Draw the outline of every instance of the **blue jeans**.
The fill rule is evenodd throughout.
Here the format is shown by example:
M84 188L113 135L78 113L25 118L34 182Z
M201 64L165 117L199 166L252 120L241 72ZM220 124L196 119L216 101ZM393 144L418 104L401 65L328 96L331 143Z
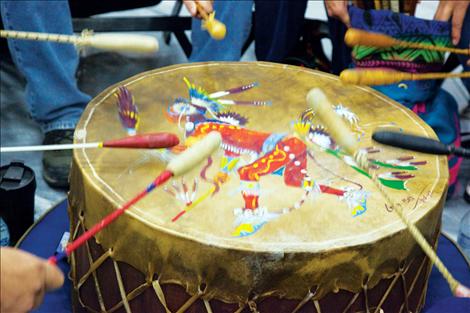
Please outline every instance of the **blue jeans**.
M44 42L8 39L8 44L14 63L26 79L26 101L33 119L37 121L45 132L58 129L70 129L75 127L86 105L90 101L90 97L78 89L75 75L79 60L78 53L72 45ZM73 34L70 11L67 1L2 1L0 3L0 8L2 19L5 29L11 30L69 34Z
M253 2L255 6L255 17L256 23L254 31L256 58L261 61L282 62L298 41L302 28L307 0L271 1L252 0L248 1L222 1L214 0L214 6L217 19L221 20L227 26L227 34L225 40L217 41L211 39L207 32L201 29L199 20L193 18L192 31L192 37L193 51L189 59L191 62L200 61L239 61L241 57L241 52L244 44L247 39L251 28Z
M236 0L230 1L221 1L215 0L213 4L216 13L215 17L226 25L227 30L226 37L222 40L218 41L211 38L207 31L201 29L201 20L192 18L192 29L191 36L193 49L189 61L191 62L214 61L239 61L241 57L241 53L243 46L249 35L251 27L253 0L240 1Z

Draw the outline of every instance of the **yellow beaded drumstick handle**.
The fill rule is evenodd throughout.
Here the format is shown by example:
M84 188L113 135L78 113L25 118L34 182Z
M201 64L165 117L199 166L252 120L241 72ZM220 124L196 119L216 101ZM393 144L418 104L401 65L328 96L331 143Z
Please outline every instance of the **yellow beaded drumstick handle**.
M159 47L157 39L150 36L126 34L94 34L90 31L85 31L79 36L71 35L55 34L32 32L15 31L11 30L0 30L0 37L14 39L41 41L45 41L68 44L72 44L78 47L88 46L91 47L104 50L133 52L138 53L154 53L158 51Z
M225 38L226 32L226 27L223 23L216 19L215 18L215 12L213 12L209 14L207 14L202 6L196 0L196 8L198 12L201 16L203 20L203 22L202 27L207 30L209 34L213 39L217 40L221 40Z
M337 143L350 154L354 156L355 161L370 175L372 181L379 190L387 203L397 214L406 226L413 237L431 261L439 270L448 283L453 294L458 297L465 297L470 298L470 290L455 279L442 262L433 249L418 229L408 217L400 206L394 206L392 200L385 191L374 173L369 173L368 166L369 162L366 155L358 149L357 143L348 127L342 119L337 116L325 94L318 88L311 89L307 96L307 102L313 109L328 128L329 132Z
M406 80L428 80L435 79L458 78L470 78L470 72L454 73L419 73L421 74L404 72L392 70L370 69L348 69L342 71L340 75L340 80L344 83L363 85L382 85L391 84Z
M457 54L470 55L470 48L468 49L454 48L450 47L436 46L425 44L405 41L399 40L387 35L376 33L369 32L357 29L351 28L346 31L344 40L347 45L351 47L358 45L382 48L387 48L397 46L408 48L422 49L436 51L445 52L449 52Z

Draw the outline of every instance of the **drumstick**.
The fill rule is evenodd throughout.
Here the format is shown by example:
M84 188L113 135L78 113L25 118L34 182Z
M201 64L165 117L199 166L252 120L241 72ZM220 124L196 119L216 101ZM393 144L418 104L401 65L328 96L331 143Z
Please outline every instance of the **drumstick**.
M158 51L159 47L157 39L151 36L124 34L99 34L95 35L89 31L85 31L79 36L71 35L55 34L32 32L15 31L11 30L0 30L0 37L14 39L26 40L45 41L68 44L72 44L78 47L87 46L104 50L133 52L140 53L154 53Z
M470 150L460 147L456 147L453 145L446 145L437 140L429 138L392 131L378 131L373 133L372 138L376 141L383 144L391 146L424 153L439 155L447 155L454 154L454 155L466 158L470 158Z
M374 33L352 28L349 28L346 33L344 40L347 45L351 47L358 45L382 48L387 48L395 46L399 46L405 48L410 48L421 49L445 52L449 52L453 53L458 54L470 55L470 49L463 49L457 48L436 46L425 44L413 42L403 41L384 34Z
M341 71L340 80L344 83L363 85L382 85L391 84L406 80L428 80L435 79L458 78L470 78L470 72L454 73L423 73L419 74L415 73L402 72L393 70L369 69L349 69Z
M379 10L382 9L381 5L381 1L379 0L374 0L374 8L375 10Z
M0 152L22 152L39 151L62 150L85 148L122 148L145 149L155 149L172 147L179 144L179 140L176 135L169 133L150 133L148 134L144 134L126 137L118 139L104 141L102 142L96 142L72 144L41 145L29 146L7 147L0 147Z
M55 264L62 259L70 255L75 250L82 245L89 239L106 227L124 213L125 211L138 202L157 187L163 184L173 177L181 176L195 167L210 156L214 152L219 148L222 140L220 134L216 132L211 132L200 141L195 144L171 161L169 163L164 171L157 177L142 191L118 209L106 216L92 227L66 246L65 251L49 258L49 262Z
M358 149L357 142L343 120L337 116L333 110L330 102L322 91L317 88L310 90L307 96L307 102L314 110L327 127L334 140L344 149L349 153L354 156L355 161L369 174L373 182L379 190L386 201L388 206L392 208L406 226L413 237L431 261L439 270L448 283L453 294L458 297L470 297L470 290L455 279L442 262L433 249L418 229L402 210L401 206L394 206L392 200L378 180L377 176L373 173L369 173L369 162L366 155Z
M400 7L399 0L391 0L390 2L390 6L391 10L395 13L399 13L400 11Z
M196 7L198 12L201 16L203 20L202 27L207 30L209 34L213 39L217 40L221 40L225 38L226 32L226 28L225 24L216 19L215 18L215 12L213 12L208 15L205 11L203 7L197 2L199 1L195 1Z

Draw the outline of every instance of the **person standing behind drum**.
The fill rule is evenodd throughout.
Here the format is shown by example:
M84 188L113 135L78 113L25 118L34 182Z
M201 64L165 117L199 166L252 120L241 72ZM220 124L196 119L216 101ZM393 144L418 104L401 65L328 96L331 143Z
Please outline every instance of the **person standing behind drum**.
M418 82L403 82L402 86L407 86L406 90L414 86L422 86L417 89L405 91L386 86L376 88L390 97L407 106L423 118L435 130L441 141L448 144L453 143L460 146L460 130L458 116L457 105L451 96L438 88L439 84L435 82L438 92L434 93L434 89L426 87ZM470 33L470 1L445 1L440 1L434 17L436 24L452 19L451 25L445 27L449 29L453 44L463 48L469 47ZM345 25L339 25L337 29L343 28L343 36L334 37L340 41L334 46L336 50L347 49L342 42L345 26L351 26L351 19L359 17L354 7L348 8L348 1L324 1L329 16L342 21ZM336 75L351 63L350 53L342 50L337 53L333 52L333 64L337 66ZM451 195L456 181L461 159L450 155L449 160L450 186L448 195ZM460 57L464 70L468 71L470 67L470 60L466 57ZM470 93L470 79L462 80ZM372 11L368 15L379 14L386 16L384 11ZM427 95L418 96L419 92L424 92L429 89L426 101L422 98ZM333 18L330 24L338 25ZM412 100L420 99L411 106ZM366 25L356 20L357 25ZM406 34L405 30L400 33Z
M18 40L9 39L8 44L11 55L16 66L26 79L26 102L32 117L41 127L44 133L44 144L72 143L73 130L85 107L91 98L78 89L75 75L79 58L74 46L55 43ZM70 13L67 1L0 1L0 11L5 29L10 30L26 31L67 34L73 34ZM68 175L71 159L71 151L48 151L43 154L43 175L47 183L54 187L68 187Z
M226 37L220 41L213 40L206 31L202 30L200 20L193 19L191 36L193 47L192 53L189 59L190 62L215 61L240 61L243 46L248 38L252 26L253 4L255 8L255 23L254 27L255 49L257 60L262 61L281 62L295 45L300 36L307 4L307 0L275 1L261 1L257 0L241 1L220 1L216 0L213 4L217 19L226 24L227 30Z
M326 10L329 17L329 24L330 32L336 44L334 44L332 65L333 67L333 73L337 75L351 63L351 49L342 43L346 29L346 27L350 27L350 19L348 11L348 0L324 0ZM464 19L465 13L468 9L469 1L452 1L440 0L434 19L442 21L448 21L452 16L452 36L454 45L458 44L461 37L465 40L465 34L469 35L470 29L470 18ZM464 40L461 40L459 46L462 46ZM467 60L467 66L470 66L470 60ZM468 48L468 39L467 44L463 46ZM467 78L467 89L469 88ZM336 23L340 21L343 23Z
M75 75L79 61L79 56L74 46L48 42L29 41L9 39L8 44L11 55L16 66L26 79L26 102L32 118L40 125L44 133L43 144L61 144L72 143L74 129L84 109L91 97L79 90ZM59 0L57 1L0 1L0 12L4 28L10 30L73 35L72 20L68 1ZM43 155L43 177L51 187L68 187L68 178L72 155L72 150L46 151ZM195 1L185 0L184 3L193 17L197 15ZM211 12L212 8L210 1L198 1L206 11Z
M0 307L0 312L5 313L13 312L18 313L27 312L39 306L46 292L56 289L62 286L65 278L59 268L33 255L18 249L10 248L0 248Z

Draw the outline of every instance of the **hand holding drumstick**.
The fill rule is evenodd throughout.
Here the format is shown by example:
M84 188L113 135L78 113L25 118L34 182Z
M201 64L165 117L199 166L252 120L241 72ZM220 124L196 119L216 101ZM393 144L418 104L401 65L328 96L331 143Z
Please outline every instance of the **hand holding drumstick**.
M192 16L201 19L203 19L205 14L207 17L207 15L213 12L213 8L212 1L201 1L187 0L182 1L191 15ZM200 8L197 7L199 6Z

